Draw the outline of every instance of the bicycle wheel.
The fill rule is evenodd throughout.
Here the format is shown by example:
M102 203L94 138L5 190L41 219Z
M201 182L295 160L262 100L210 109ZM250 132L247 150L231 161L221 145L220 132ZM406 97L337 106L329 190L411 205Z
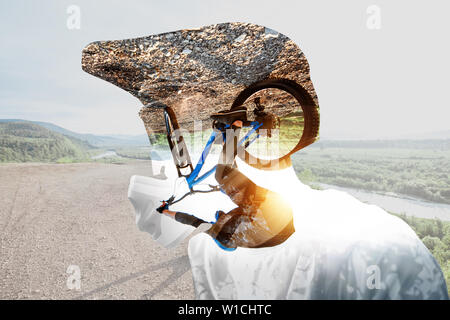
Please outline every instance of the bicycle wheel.
M174 111L169 107L165 107L164 112L164 116L167 134L167 138L168 142L178 174L180 177L189 175L193 170L192 164L184 138L181 133ZM189 172L185 173L181 172L187 168Z
M247 108L248 119L258 121L258 111L270 115L269 120L273 129L260 129L258 138L242 151L237 154L240 158L253 167L266 170L274 170L286 168L291 165L290 155L312 143L317 139L319 130L319 109L310 94L301 86L294 81L285 79L270 79L255 83L242 91L233 102L232 109L243 106ZM241 136L247 134L249 129L241 129Z

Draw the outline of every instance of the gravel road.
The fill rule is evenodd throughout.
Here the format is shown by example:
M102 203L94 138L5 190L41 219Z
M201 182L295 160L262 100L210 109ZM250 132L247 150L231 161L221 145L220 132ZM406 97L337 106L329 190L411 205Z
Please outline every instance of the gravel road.
M132 161L125 164L84 163L74 164L0 164L0 299L194 299L194 294L191 271L187 255L187 240L174 249L165 249L152 240L151 236L138 230L134 221L134 211L127 197L129 178L134 174L149 175L149 161ZM72 270L79 268L81 288L68 289L67 280L77 276L66 272Z

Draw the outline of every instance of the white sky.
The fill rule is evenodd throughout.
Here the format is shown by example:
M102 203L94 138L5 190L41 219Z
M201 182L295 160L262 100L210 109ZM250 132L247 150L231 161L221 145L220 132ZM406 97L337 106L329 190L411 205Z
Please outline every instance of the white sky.
M130 38L223 22L235 21L256 23L277 30L294 40L304 52L310 63L312 79L318 93L321 110L321 136L328 138L383 138L450 130L450 95L449 85L450 65L449 20L450 5L448 1L422 1L419 5L407 1L356 0L352 1L232 1L70 1L4 1L0 2L0 89L0 118L18 118L51 122L74 131L101 134L141 134L145 132L137 113L140 108L139 101L121 89L83 72L80 61L82 48L91 41ZM68 5L79 5L81 12L81 30L69 30L66 26ZM378 5L381 10L381 30L369 30L366 25L368 15L366 11L369 5Z

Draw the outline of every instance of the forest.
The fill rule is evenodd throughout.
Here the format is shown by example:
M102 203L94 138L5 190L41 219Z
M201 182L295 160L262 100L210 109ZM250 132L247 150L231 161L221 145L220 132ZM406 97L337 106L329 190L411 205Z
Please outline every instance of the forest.
M8 122L4 123L0 123L0 162L56 162L81 161L89 159L88 150L92 148L87 142L55 132L36 124L25 122Z
M314 185L320 183L384 193L393 193L435 202L450 204L450 150L427 148L423 146L419 148L381 147L336 147L322 147L307 148L293 155L292 160L294 168L303 182Z
M417 218L413 216L399 215L395 214L402 219L415 231L418 236L433 255L436 260L440 265L447 283L447 288L450 296L450 222L444 221L437 219L427 219Z

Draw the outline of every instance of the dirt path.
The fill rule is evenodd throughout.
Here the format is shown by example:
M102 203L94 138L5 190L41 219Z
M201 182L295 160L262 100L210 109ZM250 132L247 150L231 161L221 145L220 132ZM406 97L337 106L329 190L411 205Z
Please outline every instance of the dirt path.
M194 299L194 294L190 267L187 255L187 240L174 249L165 249L153 241L149 235L139 231L135 225L133 208L127 198L128 179L134 174L148 175L150 163L143 161L134 161L123 165L91 163L77 164L14 164L0 165L0 299ZM78 266L81 274L81 290L69 289L66 283L69 276L67 270L70 265Z

